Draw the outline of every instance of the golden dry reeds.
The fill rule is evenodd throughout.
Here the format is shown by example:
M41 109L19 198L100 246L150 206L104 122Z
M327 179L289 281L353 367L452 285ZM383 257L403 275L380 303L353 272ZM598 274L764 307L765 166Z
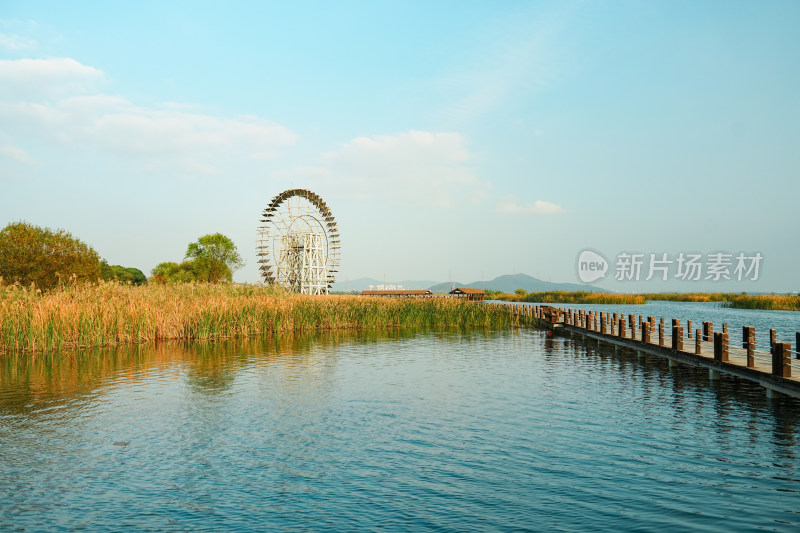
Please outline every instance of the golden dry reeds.
M506 328L513 324L514 318L506 306L483 305L449 298L417 299L390 299L349 296L310 296L291 294L273 288L247 285L198 283L134 286L108 282L97 284L66 286L42 293L34 288L0 285L0 352L36 352L142 343L170 339L197 340L221 339L320 330L369 330L414 327Z
M643 304L647 302L644 297L640 295L581 291L543 291L519 294L500 294L492 297L499 300L520 302L541 303L595 304Z
M728 306L733 308L748 309L779 310L800 311L800 295L779 295L775 294L765 295L751 295L741 294L739 295L733 295L729 301Z

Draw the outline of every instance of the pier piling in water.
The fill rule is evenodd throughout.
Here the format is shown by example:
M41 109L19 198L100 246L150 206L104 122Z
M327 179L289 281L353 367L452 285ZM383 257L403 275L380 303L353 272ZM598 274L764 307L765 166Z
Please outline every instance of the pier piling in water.
M800 332L796 332L795 339L798 350L792 350L792 343L778 342L775 328L769 331L770 351L757 350L755 328L747 325L742 328L742 344L730 345L729 328L727 322L721 326L722 331L714 332L713 322L702 322L702 328L689 329L692 322L687 320L686 337L680 319L673 317L671 335L666 335L663 316L657 323L654 316L645 318L631 314L612 313L601 311L586 311L569 308L553 312L555 308L544 306L541 308L523 312L524 316L537 317L532 319L537 324L543 324L552 329L570 334L577 333L584 339L596 341L598 346L604 341L613 345L615 353L621 348L630 348L642 357L647 354L657 355L668 359L670 368L683 364L708 368L710 381L719 379L721 372L757 383L765 388L770 399L779 393L800 397L800 377L792 377L792 362L800 358ZM684 338L693 338L695 345L684 348ZM654 339L656 323L658 328L658 340ZM637 337L637 326L640 332Z
M729 363L729 357L728 334L723 332L714 333L714 360L719 363L722 362Z
M784 343L776 342L773 347L772 372L774 375L787 378L791 376L791 345L788 343Z

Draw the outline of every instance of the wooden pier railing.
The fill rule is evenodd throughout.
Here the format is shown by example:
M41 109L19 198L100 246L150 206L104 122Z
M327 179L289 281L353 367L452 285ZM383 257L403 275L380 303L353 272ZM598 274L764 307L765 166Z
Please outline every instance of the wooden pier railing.
M687 321L685 328L679 319L672 318L670 326L665 328L665 318L637 315L529 304L531 305L509 305L517 325L529 324L558 330L622 347L667 358L672 366L679 363L708 367L710 379L717 379L721 372L756 382L765 387L770 396L777 392L800 397L800 332L795 333L795 345L793 350L791 343L778 341L775 328L769 331L769 345L759 349L756 344L755 327L743 326L741 343L732 343L727 324L722 324L722 331L715 331L713 322L703 322L700 328L693 329L693 321Z

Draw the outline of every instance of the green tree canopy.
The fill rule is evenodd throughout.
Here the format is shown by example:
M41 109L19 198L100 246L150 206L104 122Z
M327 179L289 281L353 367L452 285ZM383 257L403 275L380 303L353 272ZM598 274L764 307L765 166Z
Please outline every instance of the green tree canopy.
M189 244L185 255L185 259L214 259L223 262L233 273L245 265L233 241L227 237L219 233L203 235L195 242Z
M152 280L159 283L165 283L199 281L206 282L232 281L233 272L245 265L232 240L219 233L201 236L196 242L188 244L185 260L180 264L173 262L165 262L158 265L151 271Z
M188 282L195 280L194 267L192 261L186 261L181 264L173 262L165 262L161 263L151 270L152 280L161 283Z
M131 267L123 267L120 265L109 265L104 259L101 263L101 278L106 281L114 280L125 283L131 283L135 285L140 285L146 283L147 279L145 275L139 269Z
M174 283L198 281L207 282L232 281L232 273L226 265L218 260L210 258L199 258L197 259L184 261L180 264L173 262L165 262L158 265L151 271L152 281L159 283Z
M197 263L198 275L205 281L216 282L224 279L231 281L233 272L243 267L244 263L235 245L231 239L219 233L203 235L195 242L189 244L184 259L191 259Z
M43 228L24 222L8 224L0 233L0 276L6 282L18 282L24 285L35 283L38 288L47 289L55 286L61 281L96 281L100 276L100 259L96 251L64 230L54 231L48 228Z

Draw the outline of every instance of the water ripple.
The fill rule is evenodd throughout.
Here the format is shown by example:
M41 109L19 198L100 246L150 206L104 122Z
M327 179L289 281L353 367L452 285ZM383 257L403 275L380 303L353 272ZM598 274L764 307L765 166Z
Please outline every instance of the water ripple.
M381 338L336 336L249 345L183 347L151 354L119 355L101 373L97 360L55 370L33 366L0 388L0 527L38 530L85 529L226 530L431 530L454 531L539 530L572 531L599 530L796 530L800 524L800 460L796 451L800 432L800 402L788 398L770 402L758 387L726 378L710 384L705 373L689 368L671 369L660 360L643 360L568 339L548 338L537 332L472 334L437 332Z

